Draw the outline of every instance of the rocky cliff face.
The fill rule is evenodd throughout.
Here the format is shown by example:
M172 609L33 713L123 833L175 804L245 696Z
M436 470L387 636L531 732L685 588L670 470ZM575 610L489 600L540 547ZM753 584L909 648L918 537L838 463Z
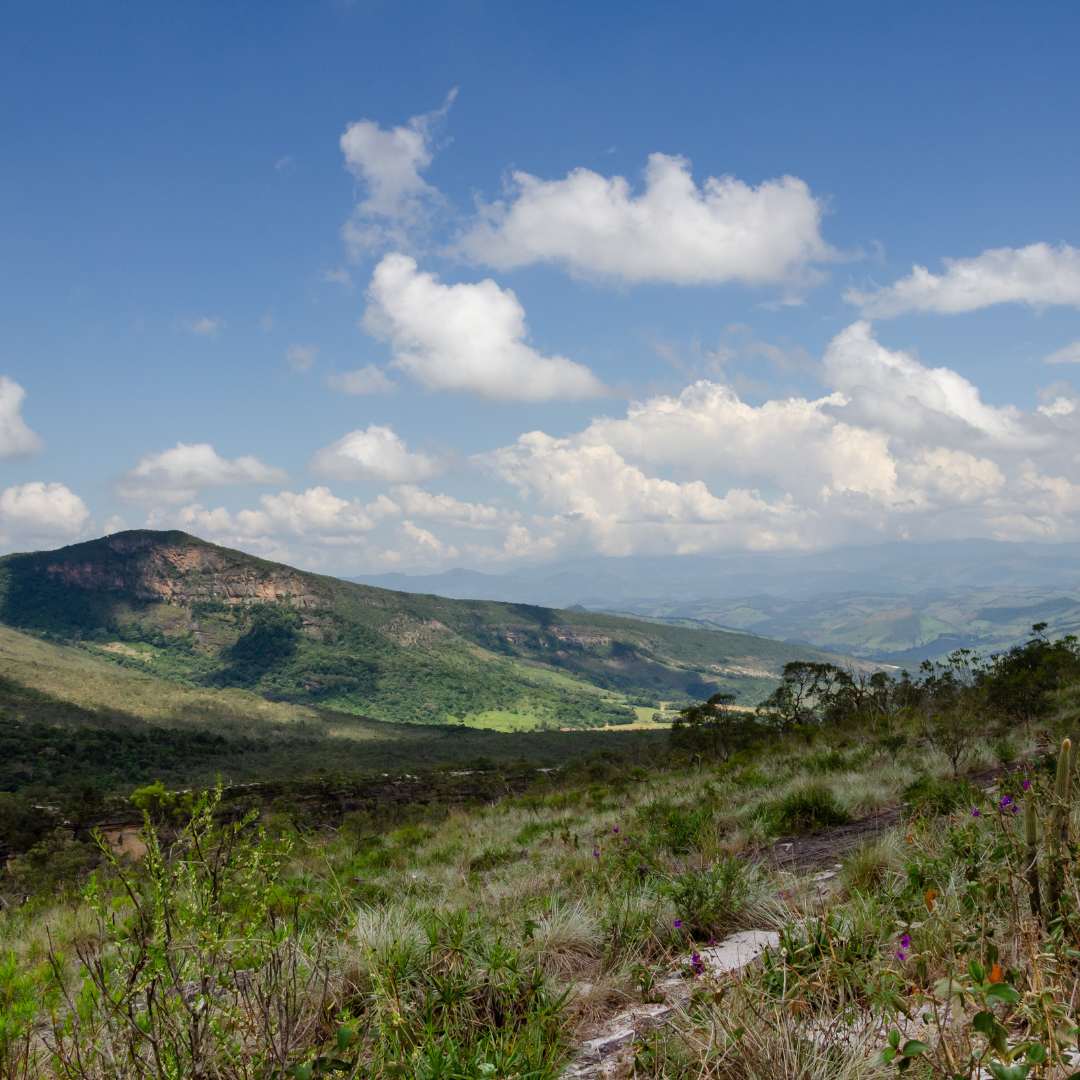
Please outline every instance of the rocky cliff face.
M202 542L181 532L152 533L133 530L46 554L42 569L49 578L79 589L108 592L122 592L135 599L186 605L210 601L233 605L281 601L299 609L314 608L322 603L312 578L288 567L263 562Z

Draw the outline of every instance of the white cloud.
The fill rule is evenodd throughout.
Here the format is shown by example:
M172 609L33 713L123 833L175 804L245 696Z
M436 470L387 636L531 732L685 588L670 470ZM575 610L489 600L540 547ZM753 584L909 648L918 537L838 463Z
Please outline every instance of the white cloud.
M461 250L476 260L502 269L549 261L576 273L635 282L655 281L682 284L715 284L734 281L750 284L793 283L806 278L809 265L835 256L820 234L822 207L803 180L790 176L766 181L755 188L731 176L707 178L699 189L684 158L654 152L647 161L644 191L634 195L625 177L607 177L580 167L561 180L545 181L523 172L514 173L511 199L482 208L481 219L461 239Z
M450 92L440 108L430 113L414 116L403 125L389 129L381 128L377 122L367 119L350 124L340 138L340 146L348 169L364 187L366 195L357 205L344 231L347 247L355 255L390 242L401 242L407 232L421 223L440 200L438 192L421 175L431 163L434 151L433 135L438 122L446 115L456 96L456 89Z
M915 265L910 275L888 286L867 292L854 289L847 291L846 299L861 308L865 316L887 318L909 312L964 313L1003 303L1021 303L1036 307L1055 305L1080 307L1080 249L1063 244L1056 248L1046 243L1037 243L1021 248L990 249L972 258L944 260L945 272L935 275L923 266Z
M996 496L1005 486L1006 478L1000 467L992 460L981 458L966 452L939 447L918 451L913 459L904 466L904 480L920 493L948 504L960 504L977 503Z
M346 394L358 396L393 392L397 388L395 384L378 365L369 364L360 368L345 372L332 374L327 377L326 382L333 389Z
M439 462L424 453L410 451L402 439L389 426L371 425L365 429L354 430L316 453L312 461L312 468L315 472L329 477L347 480L374 479L394 483L412 483L430 478L439 471Z
M16 457L33 453L39 450L42 445L40 438L28 427L21 414L25 391L22 386L7 376L0 375L0 458Z
M630 404L625 419L597 419L581 435L582 442L594 445L609 445L631 459L653 466L670 466L718 477L775 485L786 491L826 486L835 491L855 491L888 498L895 492L896 474L886 435L838 422L829 407L844 404L842 396L835 395L815 400L792 398L768 401L757 407L742 401L731 387L703 379L687 387L678 397L662 396Z
M20 540L70 538L78 536L88 524L90 517L89 511L82 499L63 484L34 481L10 487L0 492L0 529L5 543Z
M443 285L433 274L420 272L414 259L398 253L385 256L374 271L364 323L369 332L392 345L395 365L430 389L472 392L491 399L530 401L585 398L605 393L602 384L585 366L560 356L544 356L528 344L524 310L513 291L502 289L491 279L469 284Z
M292 344L286 351L286 358L288 365L298 372L306 372L314 365L318 352L318 348L312 345Z
M555 438L539 431L522 435L514 445L495 451L488 459L499 474L526 496L535 496L545 508L583 528L596 548L606 554L626 554L659 546L675 553L687 553L728 546L763 548L800 546L799 523L802 516L790 500L766 501L755 491L734 488L719 498L700 479L681 483L649 475L623 459L610 445L583 445L575 439Z
M413 560L422 562L429 561L438 563L447 559L452 559L458 557L458 550L454 546L446 544L431 532L407 520L401 524L400 534L409 546L413 549L411 553Z
M124 498L151 502L183 502L192 500L201 488L249 484L278 483L285 475L282 470L268 466L253 456L242 456L232 460L221 457L210 443L188 444L178 443L174 448L144 456L120 482L119 491Z
M202 535L246 540L261 539L269 543L279 532L301 537L312 536L327 538L368 533L386 519L400 516L400 506L383 494L368 503L341 498L324 486L314 486L302 492L283 491L261 496L257 507L231 511L223 507L209 508L194 503L174 510L158 510L151 513L150 522L157 527L170 523Z
M927 368L908 353L886 349L874 339L870 324L862 321L850 325L830 342L824 358L825 377L830 387L847 397L845 416L899 434L929 434L937 438L969 438L976 433L990 442L1019 443L1029 438L1020 425L1018 411L1012 407L995 407L984 403L977 387L956 372L945 367Z
M190 321L187 325L187 329L195 335L205 337L216 337L226 324L222 318L214 316L201 316Z
M1055 351L1044 358L1044 362L1048 364L1068 364L1075 363L1080 364L1080 340L1077 340Z
M457 526L471 528L491 528L499 526L507 520L508 516L504 511L494 506L463 501L449 495L432 493L411 485L404 485L393 488L393 497L406 516L434 520Z
M798 548L902 538L941 539L982 535L1080 540L1080 408L1063 387L1047 388L1044 405L1030 411L987 404L976 386L948 367L929 367L905 352L887 349L875 340L867 323L856 323L830 341L818 373L832 392L816 399L792 397L749 404L726 384L700 379L676 395L662 395L630 404L624 417L598 417L576 434L559 438L536 430L481 458L519 493L518 514L501 553L492 549L489 558L537 557L579 549L611 553L713 551L737 548Z

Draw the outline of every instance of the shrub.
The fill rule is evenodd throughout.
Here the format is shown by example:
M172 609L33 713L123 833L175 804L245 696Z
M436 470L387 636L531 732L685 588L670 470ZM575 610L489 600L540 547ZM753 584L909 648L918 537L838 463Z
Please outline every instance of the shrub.
M647 831L650 846L677 854L685 854L700 845L706 831L713 823L712 811L708 805L687 806L674 804L666 800L657 800L641 807L638 811L638 819Z
M812 783L796 789L780 799L764 804L759 813L766 823L769 831L775 834L798 834L812 832L828 827L843 824L850 820L850 815L840 806L832 789L824 783Z
M979 794L976 788L966 780L922 776L906 788L902 794L903 800L915 814L944 815L963 805L970 805L978 800Z
M720 935L745 924L748 912L761 889L756 871L744 861L734 857L726 857L705 869L689 871L673 877L665 889L686 929L693 935L705 937Z

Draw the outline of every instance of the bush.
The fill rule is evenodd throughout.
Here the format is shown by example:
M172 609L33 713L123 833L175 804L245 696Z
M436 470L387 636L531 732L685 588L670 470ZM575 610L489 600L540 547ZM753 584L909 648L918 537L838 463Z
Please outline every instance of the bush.
M709 805L687 806L673 804L665 800L659 800L646 804L638 810L638 819L647 831L649 844L654 848L668 851L673 854L686 854L700 845L706 831L712 825L713 815Z
M903 799L913 813L936 816L947 814L959 807L977 802L979 798L979 792L971 783L962 779L947 779L928 776L922 776L906 788L902 794Z
M746 862L734 857L726 857L705 869L686 872L675 877L665 889L686 929L693 935L702 937L719 936L742 924L757 890L755 873Z
M823 828L844 824L850 820L850 816L839 804L831 788L824 783L811 783L795 790L782 798L765 804L759 812L770 832L777 834L797 834L813 832Z

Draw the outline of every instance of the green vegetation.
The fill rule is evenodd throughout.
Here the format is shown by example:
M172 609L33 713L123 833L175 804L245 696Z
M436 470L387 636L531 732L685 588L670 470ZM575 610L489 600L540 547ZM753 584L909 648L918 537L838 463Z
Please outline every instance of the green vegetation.
M532 606L455 600L392 592L307 573L202 542L183 533L130 532L46 553L0 558L0 622L55 642L70 644L123 668L168 679L190 689L242 689L272 700L392 722L439 724L459 722L512 730L619 726L637 720L639 708L657 709L661 700L682 705L720 691L754 704L771 691L784 664L794 659L825 660L821 653L743 634L683 628Z
M750 718L714 701L698 713L706 737L681 746L690 724L672 732L669 753L651 752L650 767L608 755L534 777L528 789L480 804L378 805L317 829L302 785L286 789L256 818L223 795L177 796L145 781L136 801L148 811L145 858L137 864L58 833L41 834L24 805L0 804L7 833L33 846L8 864L0 887L0 1075L14 1077L212 1076L405 1078L557 1077L579 1042L628 1005L663 1001L676 974L688 989L661 1028L638 1031L622 1075L661 1077L886 1077L1068 1076L1067 1053L1078 1041L1071 1003L1080 973L1080 871L1076 863L1075 755L1061 737L1075 729L1074 690L1080 656L1077 642L1048 643L1040 632L993 665L952 662L866 688L823 671L791 670L775 701ZM776 930L781 943L737 976L713 977L704 959L710 942L743 929ZM961 777L937 732L948 725L966 729ZM1030 695L998 694L1020 671L1028 671ZM743 729L738 749L723 739L727 722ZM836 863L843 869L825 881L818 870Z

